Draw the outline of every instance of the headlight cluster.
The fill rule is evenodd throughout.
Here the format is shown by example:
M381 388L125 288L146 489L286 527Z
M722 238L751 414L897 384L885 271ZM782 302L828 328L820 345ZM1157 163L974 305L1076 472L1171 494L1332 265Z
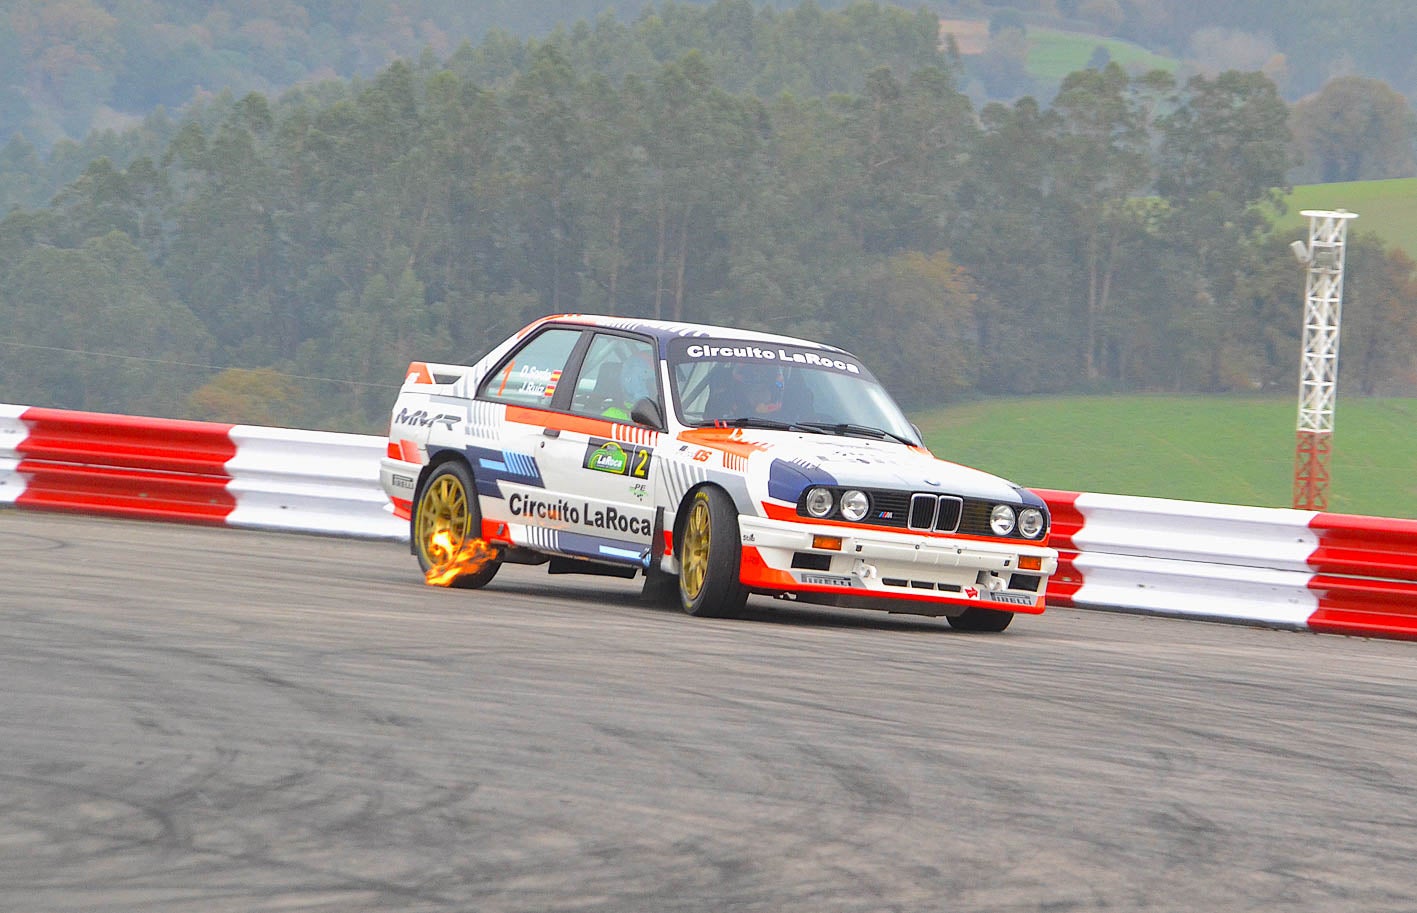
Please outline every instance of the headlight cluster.
M853 522L858 522L865 518L870 509L870 499L864 492L854 489L844 490L839 497L833 490L822 487L814 487L808 491L805 500L805 510L811 516L819 519L828 517L838 508L843 519Z
M1048 516L1045 508L997 502L990 500L935 493L814 485L806 490L798 502L797 514L820 520L840 520L852 523L866 522L882 527L980 537L1018 538L1041 541L1047 533Z
M1026 538L1033 539L1038 538L1045 530L1046 523L1043 513L1036 508L1029 507L1017 512L1011 505L997 504L991 510L989 520L991 530L997 535L1002 537L1009 536L1017 529L1018 534Z

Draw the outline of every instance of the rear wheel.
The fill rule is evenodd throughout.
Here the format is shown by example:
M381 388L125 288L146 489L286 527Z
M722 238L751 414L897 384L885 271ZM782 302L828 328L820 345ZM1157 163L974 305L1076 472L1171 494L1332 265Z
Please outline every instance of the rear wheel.
M446 585L461 588L480 588L491 580L500 566L500 559L489 545L476 552L470 543L479 542L481 529L480 509L468 470L460 463L454 461L442 464L434 470L424 485L412 514L410 532L420 565L431 582L435 574L455 574ZM468 565L460 571L455 564L466 561Z
M687 516L677 544L680 567L679 592L682 609L690 615L706 617L732 617L742 611L749 591L740 583L741 545L736 511L729 496L719 488L705 487L695 492L689 503Z
M946 617L952 628L964 631L997 633L1006 630L1013 618L1014 613L976 608L969 608L959 615Z

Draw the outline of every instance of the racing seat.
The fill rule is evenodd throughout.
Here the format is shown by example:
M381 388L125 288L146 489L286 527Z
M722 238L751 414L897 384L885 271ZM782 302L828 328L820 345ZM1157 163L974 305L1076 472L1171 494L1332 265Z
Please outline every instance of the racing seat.
M599 413L604 410L618 405L623 398L621 382L622 363L618 361L607 361L602 364L597 373L595 382L590 395L589 406L592 412Z

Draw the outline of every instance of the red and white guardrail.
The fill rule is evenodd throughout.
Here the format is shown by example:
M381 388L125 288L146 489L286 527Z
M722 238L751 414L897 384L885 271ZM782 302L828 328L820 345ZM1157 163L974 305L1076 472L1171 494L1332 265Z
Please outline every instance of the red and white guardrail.
M1049 604L1205 618L1327 632L1417 639L1417 521L1111 495L1038 490L1052 509L1053 525L1050 544L1060 552L1059 571L1049 584Z
M125 517L406 540L408 526L383 509L387 500L378 484L378 462L386 447L382 439L359 435L100 414L0 404L0 503L25 508L72 511Z
M1049 604L1236 622L1326 632L1417 639L1417 521L1039 489L1054 514L1050 544L1060 551L1060 566L1048 589ZM0 505L196 523L405 540L408 526L388 513L378 482L379 459L387 447L382 437L99 414L0 404Z

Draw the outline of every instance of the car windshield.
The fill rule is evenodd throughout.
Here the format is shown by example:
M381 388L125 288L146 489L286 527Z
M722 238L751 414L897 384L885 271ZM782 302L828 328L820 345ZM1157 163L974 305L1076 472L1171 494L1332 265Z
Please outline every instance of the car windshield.
M918 444L916 432L894 401L862 364L849 353L787 344L726 339L680 338L670 342L669 357L674 405L681 422L690 426L729 426L786 429L898 440Z

